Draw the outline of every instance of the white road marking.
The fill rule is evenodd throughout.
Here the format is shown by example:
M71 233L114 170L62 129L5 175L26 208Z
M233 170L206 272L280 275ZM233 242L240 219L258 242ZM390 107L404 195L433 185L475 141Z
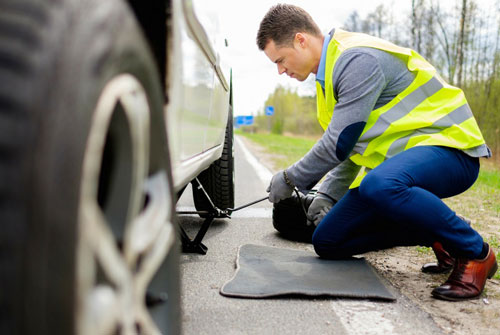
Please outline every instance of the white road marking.
M266 184L268 184L271 180L273 175L264 165L260 163L257 159L246 147L243 142L242 140L237 137L235 137L237 144L241 147L242 151L245 156L247 161L252 167L257 174L260 179Z
M245 209L241 211L235 212L231 215L233 218L271 218L272 216L272 208L245 208Z
M392 312L385 308L379 303L363 301L341 300L335 300L331 302L332 309L339 318L342 324L349 334L364 335L381 335L394 334L394 325L389 317Z

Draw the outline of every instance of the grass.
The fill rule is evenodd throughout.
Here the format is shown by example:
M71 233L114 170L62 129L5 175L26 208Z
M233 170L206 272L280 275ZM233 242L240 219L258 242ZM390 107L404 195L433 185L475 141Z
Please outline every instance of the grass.
M269 153L273 154L273 162L278 169L285 169L297 161L305 155L314 144L316 141L309 139L271 134L257 133L259 134L241 132L236 130L236 134L242 135L264 148Z
M485 240L487 240L486 242L492 247L496 249L500 249L500 244L498 238L495 236L490 236L490 237Z
M427 255L432 254L432 249L430 247L418 246L416 248L417 252L421 253L422 254Z
M500 217L500 170L491 163L487 162L486 164L482 164L480 172L477 180L471 190L476 191L484 196L481 197L485 200L484 205L490 209L491 211L495 212L497 217Z
M499 250L496 255L497 259L497 261L500 261L500 244L499 239L495 236L491 236L487 238L486 237L486 242L494 249ZM495 279L500 280L500 271L499 269L493 277Z

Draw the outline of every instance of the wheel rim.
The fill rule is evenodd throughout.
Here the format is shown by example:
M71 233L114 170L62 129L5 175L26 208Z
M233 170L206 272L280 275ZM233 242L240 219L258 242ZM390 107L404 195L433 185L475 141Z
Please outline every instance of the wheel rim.
M109 81L102 91L93 116L84 157L78 221L77 286L77 331L81 334L106 334L110 333L133 334L141 333L152 334L160 333L149 313L145 303L147 286L167 255L173 244L175 235L172 223L168 221L171 216L171 210L168 205L168 182L164 171L148 176L150 117L150 109L145 91L137 79L127 74L122 74Z

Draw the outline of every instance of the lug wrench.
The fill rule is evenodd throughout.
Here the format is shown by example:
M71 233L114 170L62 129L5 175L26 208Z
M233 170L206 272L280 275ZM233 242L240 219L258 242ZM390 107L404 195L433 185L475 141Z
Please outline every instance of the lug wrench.
M270 197L268 196L267 196L251 202L235 208L228 208L224 210L219 209L214 206L215 209L218 210L218 214L216 217L220 218L224 217L226 218L230 218L231 213L245 208L261 202L268 199ZM193 214L204 215L208 215L212 212L206 211L179 211L181 212L177 212L177 214L184 215Z

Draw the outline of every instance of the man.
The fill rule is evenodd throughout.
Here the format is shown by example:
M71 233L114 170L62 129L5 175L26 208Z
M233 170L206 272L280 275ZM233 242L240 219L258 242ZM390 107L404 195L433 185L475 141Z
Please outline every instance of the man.
M324 175L329 174L319 189L319 194L308 209L308 218L317 224L312 240L317 254L325 258L341 258L366 252L400 246L421 245L433 247L438 258L438 264L424 266L424 272L444 272L454 268L447 282L431 291L434 297L449 300L463 300L479 296L483 290L487 279L492 277L497 269L497 262L493 251L477 232L462 218L457 215L440 199L456 195L468 189L476 180L479 169L479 158L491 156L462 91L445 83L430 64L414 51L371 36L335 29L324 36L308 13L296 6L281 4L271 8L261 22L257 38L257 45L277 67L279 72L303 82L312 72L316 75L318 119L325 131L324 135L302 159L273 177L268 189L270 201L275 203L290 196L294 187L302 191L312 188ZM346 181L338 175L349 175L338 170L351 170L352 163L362 168L344 196L339 190Z

